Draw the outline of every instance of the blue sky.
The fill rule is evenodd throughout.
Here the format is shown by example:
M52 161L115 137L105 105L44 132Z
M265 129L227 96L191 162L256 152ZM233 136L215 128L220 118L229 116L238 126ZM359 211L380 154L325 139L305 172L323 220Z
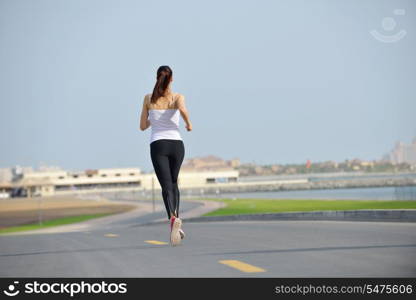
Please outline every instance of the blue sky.
M144 132L138 130L139 116L144 95L152 91L158 66L169 65L174 71L173 91L184 94L194 128L193 132L187 132L181 119L181 133L185 143L185 158L213 154L225 159L238 158L243 162L268 163L298 163L330 160L341 161L354 158L378 159L400 140L409 143L416 134L416 79L415 1L314 0L258 1L181 1L37 0L0 0L0 121L1 146L0 168L16 165L37 167L41 163L72 169L123 167L138 167L146 171L152 169L149 150L150 129ZM369 33L373 28L389 36L406 29L406 36L395 43L382 43ZM389 31L382 28L382 20L387 17L395 19L396 27ZM394 15L394 9L405 9L405 15Z

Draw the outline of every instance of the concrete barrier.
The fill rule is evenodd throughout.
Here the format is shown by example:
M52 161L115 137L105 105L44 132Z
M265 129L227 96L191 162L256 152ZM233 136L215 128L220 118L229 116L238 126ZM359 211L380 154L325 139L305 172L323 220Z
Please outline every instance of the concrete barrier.
M416 222L416 209L399 209L395 210L376 209L372 210L357 210L335 211L321 211L299 212L270 213L258 214L243 214L219 216L204 216L184 219L185 222L200 222L223 221L253 221L282 220L320 220L343 221L365 221L388 222Z

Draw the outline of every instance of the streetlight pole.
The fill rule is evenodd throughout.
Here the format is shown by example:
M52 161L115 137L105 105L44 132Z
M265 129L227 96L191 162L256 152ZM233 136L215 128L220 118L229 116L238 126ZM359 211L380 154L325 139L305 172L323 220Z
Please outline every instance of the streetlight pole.
M40 195L38 198L38 221L39 225L42 225L43 223L42 208L43 208L42 205L42 201L43 195Z
M154 174L155 174L153 171L152 176L152 198L153 214L155 211L155 199L154 184Z

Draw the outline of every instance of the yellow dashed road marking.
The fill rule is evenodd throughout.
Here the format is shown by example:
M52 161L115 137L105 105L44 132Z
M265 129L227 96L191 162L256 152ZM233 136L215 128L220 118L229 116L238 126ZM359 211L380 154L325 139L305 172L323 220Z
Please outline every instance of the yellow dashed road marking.
M236 269L243 272L249 273L266 272L266 270L249 264L236 260L220 260L219 263L223 264Z
M150 244L161 245L165 245L169 243L160 241L153 240L146 240L145 242Z
M110 234L105 234L106 237L118 237L118 235L116 234L108 233Z

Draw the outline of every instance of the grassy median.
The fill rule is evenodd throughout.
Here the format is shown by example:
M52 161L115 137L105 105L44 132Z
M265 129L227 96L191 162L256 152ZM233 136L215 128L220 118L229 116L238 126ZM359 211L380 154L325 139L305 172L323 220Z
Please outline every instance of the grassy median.
M416 209L416 201L396 201L374 200L325 200L303 199L302 200L294 199L289 200L285 199L245 199L211 198L204 198L204 200L220 201L226 204L226 207L218 209L218 210L205 214L205 216L216 216L242 214L274 213L283 212L297 212L312 211L335 210L348 210L371 209Z
M50 227L70 224L85 221L90 219L102 217L107 216L113 213L101 213L99 214L93 214L87 215L73 216L44 221L42 224L37 223L10 227L0 229L0 234L10 233L31 230L42 229Z

